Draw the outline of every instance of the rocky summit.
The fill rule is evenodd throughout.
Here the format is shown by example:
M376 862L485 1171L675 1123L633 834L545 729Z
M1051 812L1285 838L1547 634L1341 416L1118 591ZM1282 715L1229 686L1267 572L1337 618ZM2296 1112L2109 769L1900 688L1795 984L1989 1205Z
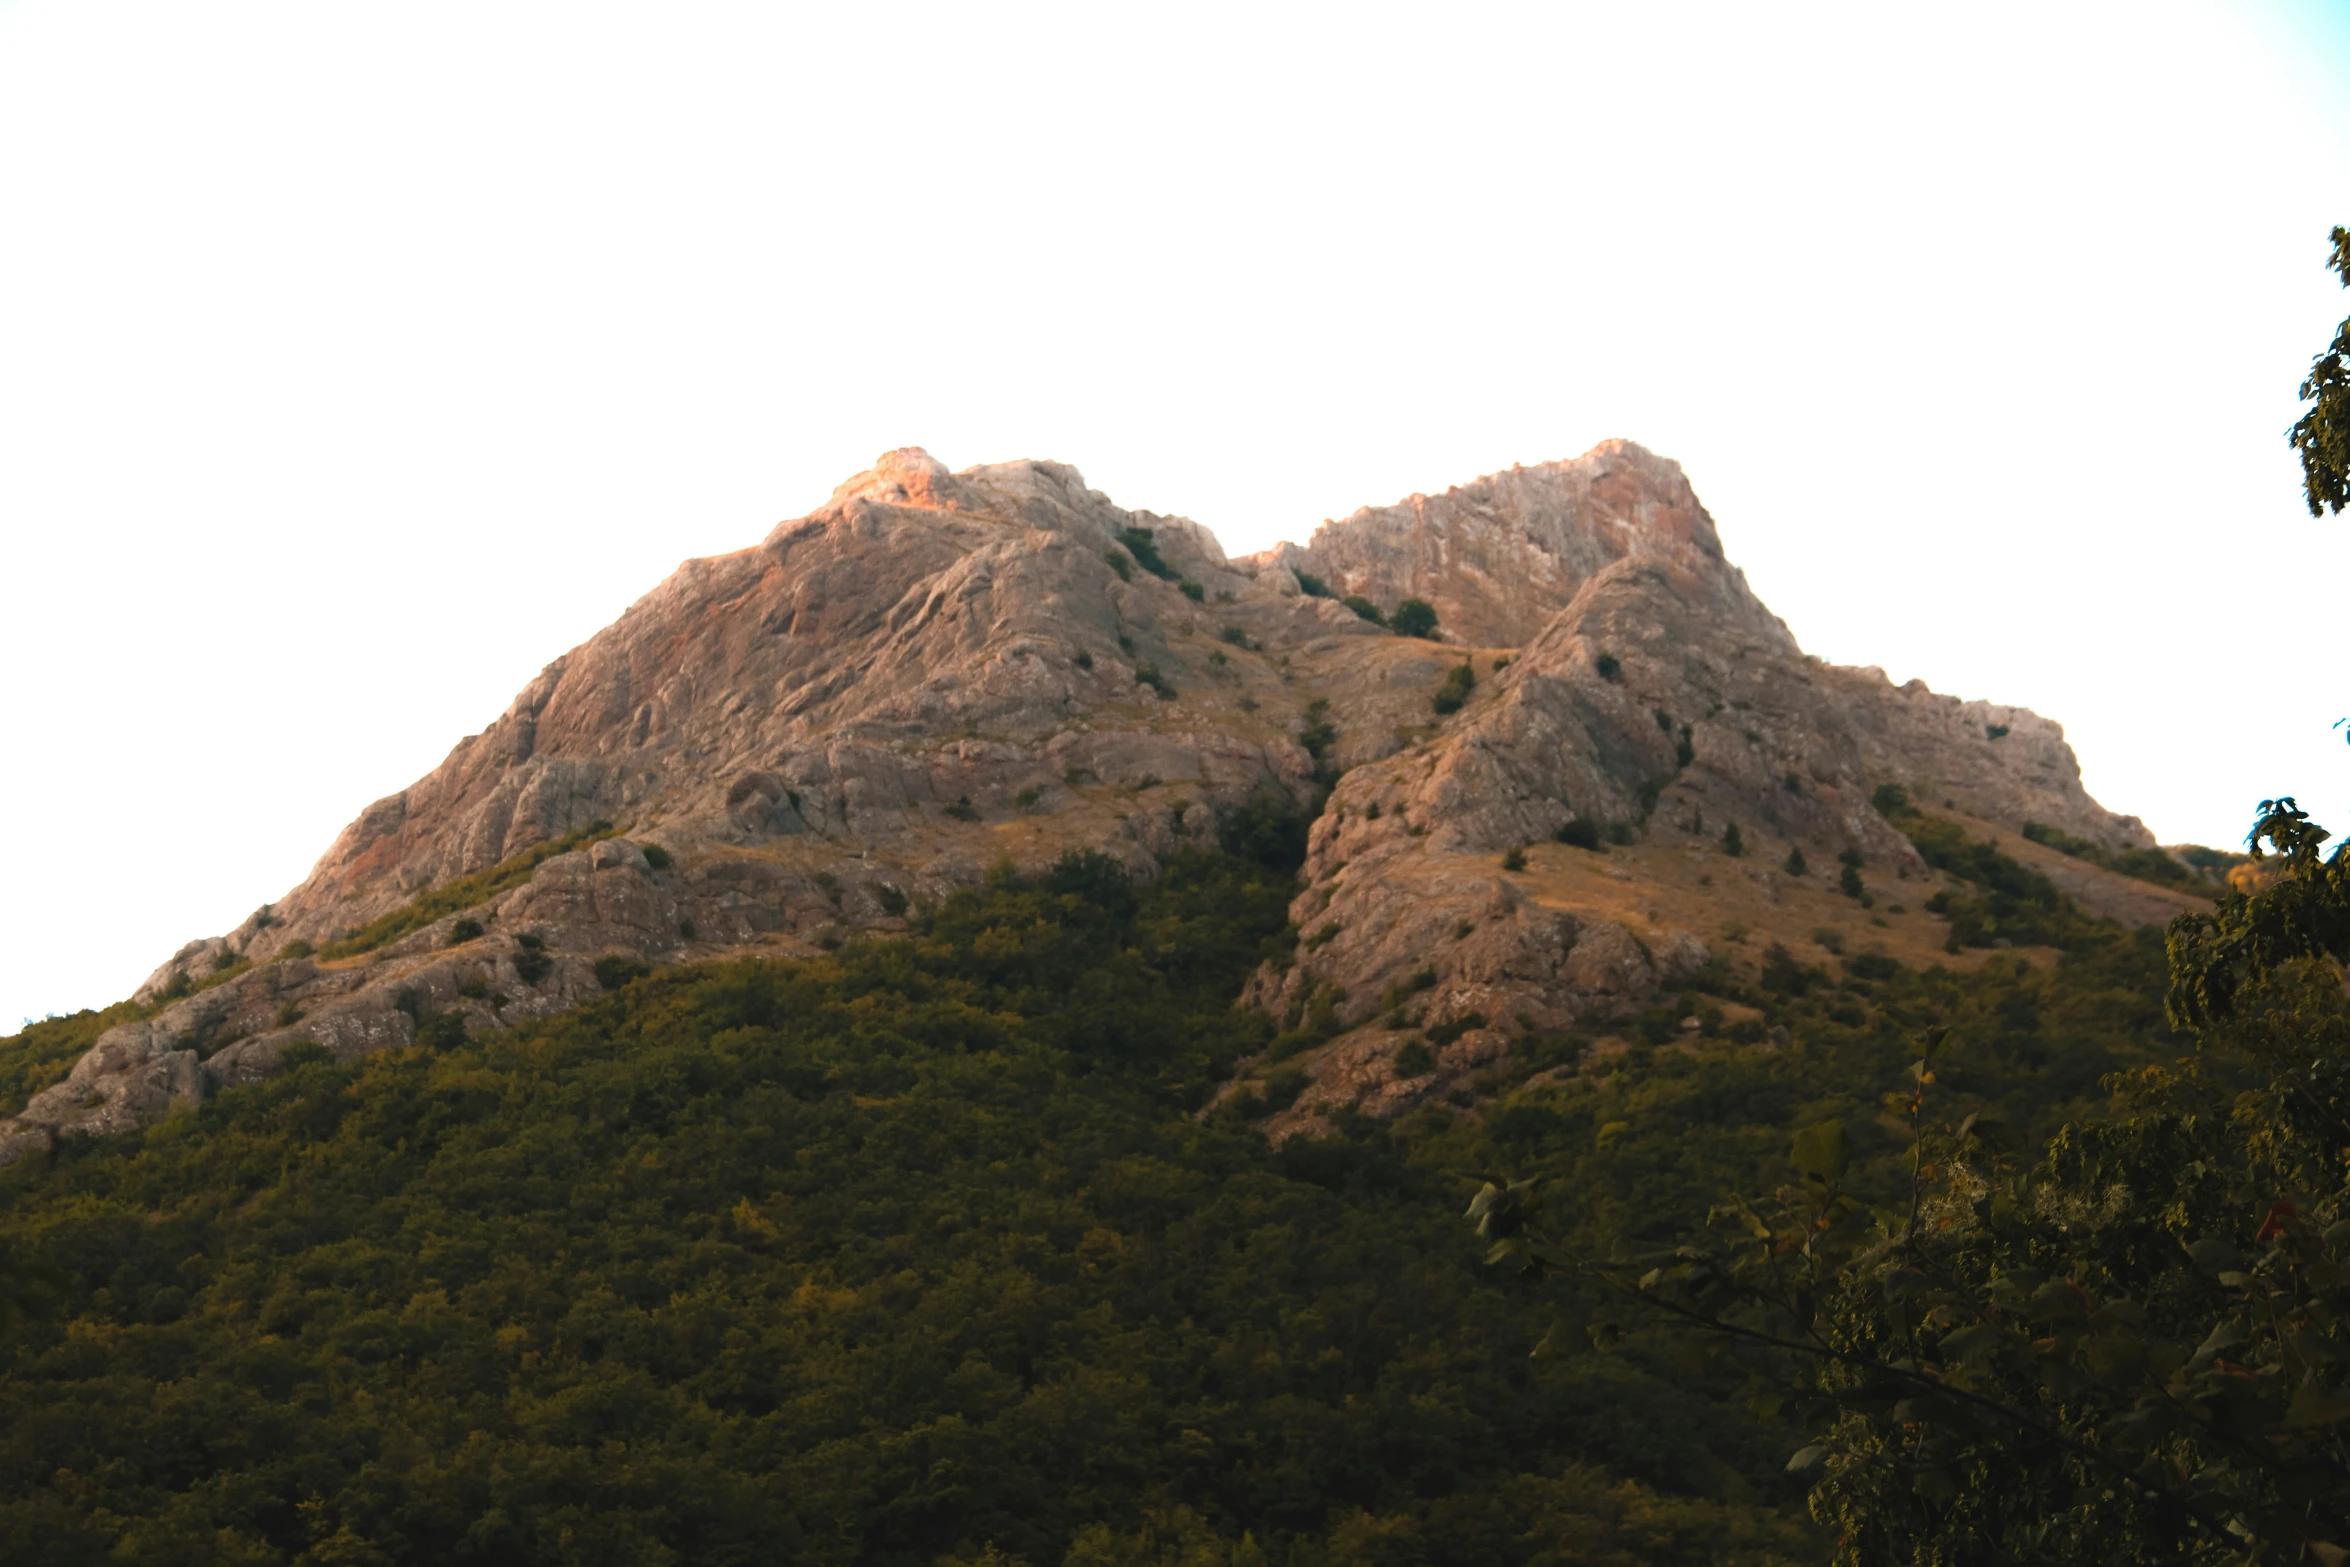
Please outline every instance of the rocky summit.
M1343 1109L1381 1116L1468 1082L1520 1032L1619 1014L1771 935L1834 928L1895 953L1943 947L1927 903L1941 879L1877 808L1893 784L2050 876L2089 907L2142 923L2198 901L2017 836L2027 822L2116 854L2153 845L2142 825L2091 800L2059 726L2026 710L1958 699L1811 658L1751 591L1679 465L1619 440L1572 460L1524 467L1323 525L1308 541L1235 561L1194 521L1119 508L1062 463L1024 461L951 472L920 449L897 450L749 550L688 562L601 633L553 662L427 777L361 811L300 885L229 932L183 946L138 991L144 1017L117 1027L0 1126L0 1163L73 1135L127 1130L217 1088L265 1076L298 1044L349 1056L413 1042L425 1026L491 1031L571 1007L646 964L836 948L1004 865L1037 870L1073 849L1108 854L1139 875L1250 820L1312 812L1291 959L1260 971L1248 999L1313 1038L1291 1066L1306 1082L1265 1124L1277 1137L1309 1132ZM1832 887L1840 856L1887 904Z

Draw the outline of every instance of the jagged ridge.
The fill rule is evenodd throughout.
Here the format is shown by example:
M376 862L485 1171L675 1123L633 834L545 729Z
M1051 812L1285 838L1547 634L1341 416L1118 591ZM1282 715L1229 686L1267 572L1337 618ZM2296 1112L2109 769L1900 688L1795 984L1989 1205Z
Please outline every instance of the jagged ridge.
M1619 440L1568 463L1541 464L1323 526L1310 543L1233 563L1195 522L1118 508L1064 464L1021 461L951 473L917 448L894 452L752 549L688 563L603 632L554 662L427 778L363 811L300 887L226 936L189 944L154 973L141 999L230 963L255 967L115 1031L0 1130L0 1162L68 1134L134 1127L179 1099L266 1074L298 1042L351 1054L408 1042L428 1015L494 1029L595 995L598 956L672 962L731 950L806 951L856 928L893 927L909 901L974 881L998 858L1033 869L1073 847L1104 850L1144 875L1170 850L1213 841L1221 815L1262 793L1310 802L1320 764L1349 770L1315 832L1297 919L1340 928L1293 970L1260 978L1258 1001L1285 1010L1311 986L1375 996L1403 956L1439 971L1431 1003L1494 1019L1449 1047L1443 1071L1375 1101L1393 1109L1505 1049L1514 1018L1577 1017L1639 999L1707 953L1693 931L1630 932L1621 920L1544 904L1492 871L1490 855L1578 816L1670 836L1681 822L1743 817L1754 830L1907 868L1915 858L1867 804L1871 784L1898 780L1999 822L2031 818L2121 848L2152 840L2088 798L2055 724L1816 663L1751 593L1678 466ZM444 913L360 959L323 962L314 950L418 897L600 819L622 829L467 911ZM1389 606L1409 595L1438 605L1444 643L1397 638L1297 586L1297 566ZM1480 681L1465 709L1439 725L1430 696L1465 658ZM1147 528L1173 579L1137 569L1122 540ZM1321 763L1297 738L1318 722L1336 729Z

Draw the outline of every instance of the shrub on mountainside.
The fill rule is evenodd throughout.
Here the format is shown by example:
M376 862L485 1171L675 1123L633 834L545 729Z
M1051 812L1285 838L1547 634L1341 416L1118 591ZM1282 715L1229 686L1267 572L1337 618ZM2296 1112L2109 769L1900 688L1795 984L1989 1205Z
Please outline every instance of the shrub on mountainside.
M1179 575L1163 558L1156 545L1154 530L1147 527L1133 526L1122 530L1118 538L1135 563L1154 576L1167 581L1176 581Z
M584 827L517 854L485 870L452 881L421 895L407 904L318 949L319 958L331 961L367 953L450 914L477 906L491 897L529 879L545 860L615 835L618 830L611 822L599 819Z
M2205 879L2178 858L2159 848L2136 848L2117 851L2095 841L2076 837L2047 824L2027 820L2022 826L2022 837L2068 856L2126 875L2167 887L2190 888L2205 886ZM2224 865L2242 862L2242 856L2221 856L2207 850L2201 851L2209 863Z
M1438 616L1433 606L1421 599L1405 598L1388 621L1390 628L1398 635L1432 640L1438 628Z
M1432 708L1438 715L1449 715L1460 710L1474 693L1475 677L1472 665L1465 659L1461 664L1453 667L1431 699Z

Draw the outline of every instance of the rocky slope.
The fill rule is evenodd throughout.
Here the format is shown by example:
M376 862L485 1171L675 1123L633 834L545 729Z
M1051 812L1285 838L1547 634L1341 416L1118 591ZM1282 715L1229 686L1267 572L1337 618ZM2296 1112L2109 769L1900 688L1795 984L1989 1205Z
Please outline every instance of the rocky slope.
M1065 465L1025 461L951 473L916 448L895 452L750 550L688 563L603 632L554 662L427 778L361 812L301 886L227 935L188 944L142 987L154 1015L112 1031L60 1082L0 1124L0 1163L72 1134L124 1130L221 1086L266 1074L298 1042L349 1055L412 1041L426 1018L496 1029L597 993L597 959L667 962L734 951L802 952L878 927L1002 860L1033 868L1074 847L1108 852L1142 873L1255 798L1311 803L1319 776L1342 775L1313 831L1296 918L1307 934L1297 964L1259 977L1253 999L1284 1016L1318 1006L1364 1026L1316 1058L1316 1088L1285 1125L1337 1101L1393 1109L1502 1052L1513 1030L1635 1003L1709 955L1697 930L1628 924L1609 899L1499 872L1495 857L1581 820L1656 852L1704 853L1734 820L1762 855L1856 849L1884 874L1927 874L1868 799L1886 781L1991 824L2038 820L2119 848L2150 844L2143 827L2089 800L2059 727L2023 710L1959 701L1809 659L1745 584L1677 464L1613 441L1572 462L1539 465L1322 526L1309 544L1232 562L1196 523L1118 508ZM1425 972L1422 1008L1492 1020L1449 1044L1441 1070L1398 1085L1368 1024L1381 995ZM1387 607L1414 595L1438 606L1444 642L1398 638L1300 586L1299 570Z

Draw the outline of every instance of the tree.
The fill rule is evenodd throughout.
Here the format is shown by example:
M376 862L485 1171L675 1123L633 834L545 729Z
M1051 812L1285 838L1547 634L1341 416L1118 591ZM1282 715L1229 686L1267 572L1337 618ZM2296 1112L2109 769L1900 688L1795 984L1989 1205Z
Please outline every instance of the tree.
M1406 598L1400 603L1388 622L1390 629L1399 635L1432 640L1438 627L1437 611L1428 602L1417 598Z
M2303 466L2306 505L2313 517L2350 508L2350 318L2340 325L2331 346L2313 360L2309 374L2299 388L2299 396L2313 404L2289 431L2289 443L2299 452ZM2332 253L2328 265L2341 276L2345 287L2350 287L2350 230L2337 225L2331 232Z

